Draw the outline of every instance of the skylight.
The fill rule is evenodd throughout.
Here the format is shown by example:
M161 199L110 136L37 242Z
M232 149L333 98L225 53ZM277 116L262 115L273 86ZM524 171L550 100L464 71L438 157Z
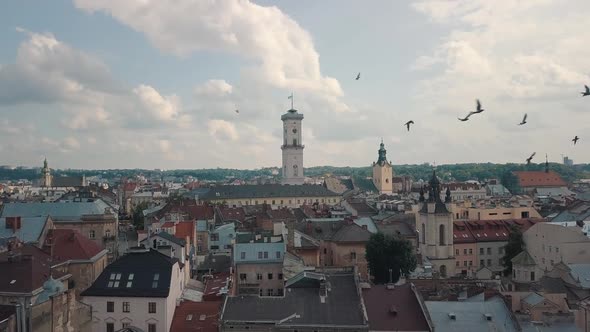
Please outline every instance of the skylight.
M134 279L134 275L133 273L129 274L128 279L128 280L132 281Z
M193 317L193 315L192 314L188 314L186 317L187 322L188 321L191 321Z

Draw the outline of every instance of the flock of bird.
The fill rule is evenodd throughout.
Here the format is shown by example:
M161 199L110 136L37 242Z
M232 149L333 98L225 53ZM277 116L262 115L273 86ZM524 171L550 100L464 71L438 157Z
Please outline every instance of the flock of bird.
M458 117L458 120L464 122L468 121L471 116L477 114L484 112L484 109L479 99L476 99L476 107L475 111L470 112L463 118ZM590 96L590 88L585 84L585 91L581 92L582 97ZM528 115L525 113L522 120L517 125L521 126L526 124ZM407 131L410 131L410 127L414 124L414 120L410 120L403 125L407 127ZM526 159L526 164L529 165L536 154L536 152L533 152L530 157ZM572 140L574 147L580 138L576 135ZM361 76L360 72L356 75L356 80L359 80Z

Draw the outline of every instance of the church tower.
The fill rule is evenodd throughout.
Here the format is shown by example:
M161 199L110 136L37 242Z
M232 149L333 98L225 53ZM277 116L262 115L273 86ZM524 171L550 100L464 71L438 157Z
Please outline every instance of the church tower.
M302 134L301 127L304 116L294 109L292 108L280 117L283 122L283 145L281 146L282 152L282 184L299 185L304 184L303 163L303 152L304 146L302 143Z
M453 242L453 214L450 212L451 208L451 193L447 189L445 203L441 199L441 185L434 169L432 176L429 182L429 191L427 200L424 199L424 190L420 191L420 203L422 206L417 216L417 229L419 233L419 238L421 254L427 257L433 265L433 270L439 273L441 277L451 276L455 274L455 264Z
M373 183L381 195L382 194L393 194L393 171L392 164L387 161L386 154L386 150L383 141L381 141L380 148L378 151L378 158L377 162L374 162L372 166L373 168L373 174L372 179Z
M47 159L45 158L44 162L44 166L42 170L41 187L51 187L51 177L50 170L48 166Z

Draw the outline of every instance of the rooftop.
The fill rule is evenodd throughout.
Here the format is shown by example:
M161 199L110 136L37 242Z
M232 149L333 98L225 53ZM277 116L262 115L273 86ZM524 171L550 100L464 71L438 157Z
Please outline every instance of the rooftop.
M152 249L136 249L136 251L131 251L106 267L100 275L90 287L81 293L81 296L133 297L168 297L172 275L172 268L178 261Z
M26 244L21 247L16 249L11 252L5 252L0 254L0 283L0 292L29 293L41 288L43 284L51 274L51 268L52 264L50 255L32 245ZM63 275L56 272L52 275L57 278Z
M6 225L6 218L0 218L0 238L8 238L13 236L17 238L21 241L25 243L38 242L43 230L46 226L49 216L44 216L42 217L29 217L21 218L20 228L16 230L16 231Z
M99 198L91 202L86 201L82 202L42 202L20 203L8 203L4 205L1 213L1 217L33 217L50 216L54 222L74 220L78 220L85 215L102 215L106 213L110 214L114 214L112 207Z
M370 289L363 289L362 293L366 308L369 321L369 326L371 331L389 331L393 330L406 331L427 331L431 330L428 321L420 303L420 299L412 289L412 284L406 284L392 288L385 285L372 285Z
M526 188L527 187L554 187L567 186L567 183L563 180L559 174L554 171L548 171L550 172L538 171L516 171L513 173L517 176L519 183L520 187Z
M204 195L200 199L207 200L239 199L242 198L262 198L285 197L335 197L340 195L331 191L320 185L291 185L269 184L263 185L244 185L234 186L230 185L213 187L211 191Z
M317 325L338 327L342 326L363 328L367 325L360 304L359 294L353 273L331 273L324 275L326 281L329 285L325 298L320 298L320 287L315 283L307 283L295 285L285 288L285 297L269 297L247 296L227 297L222 319L223 324L242 323L269 323L278 326L291 327Z
M179 332L219 332L218 320L222 302L221 301L201 302L183 301L175 309L170 331Z
M95 242L91 240L77 231L69 229L54 229L49 231L46 241L46 245L45 250L52 253L54 262L58 263L70 260L89 260L105 250ZM48 243L51 239L53 248L50 250ZM104 253L106 255L106 249Z

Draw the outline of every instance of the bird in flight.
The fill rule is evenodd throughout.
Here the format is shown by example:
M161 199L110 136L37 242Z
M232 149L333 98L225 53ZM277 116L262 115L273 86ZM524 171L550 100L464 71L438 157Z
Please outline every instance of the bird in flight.
M469 118L473 113L474 112L470 112L465 118L458 118L458 120L464 122L469 120Z
M590 94L590 89L587 85L583 86L585 87L585 91L583 92L581 92L582 97L587 96L589 96Z
M359 72L356 77L356 80L359 80L360 78L360 72Z
M407 128L408 131L410 131L410 125L414 124L414 122L415 121L411 120L409 121L404 124Z
M531 165L530 164L533 158L536 154L536 152L533 152L531 156L530 157L526 159L527 165Z
M476 114L481 113L485 110L482 107L480 102L479 99L476 100L477 104L476 111L471 112L471 114Z
M523 125L527 123L526 121L527 119L527 115L526 112L522 120L518 125Z
M576 135L572 140L574 143L575 146L576 144L579 139L580 138Z

